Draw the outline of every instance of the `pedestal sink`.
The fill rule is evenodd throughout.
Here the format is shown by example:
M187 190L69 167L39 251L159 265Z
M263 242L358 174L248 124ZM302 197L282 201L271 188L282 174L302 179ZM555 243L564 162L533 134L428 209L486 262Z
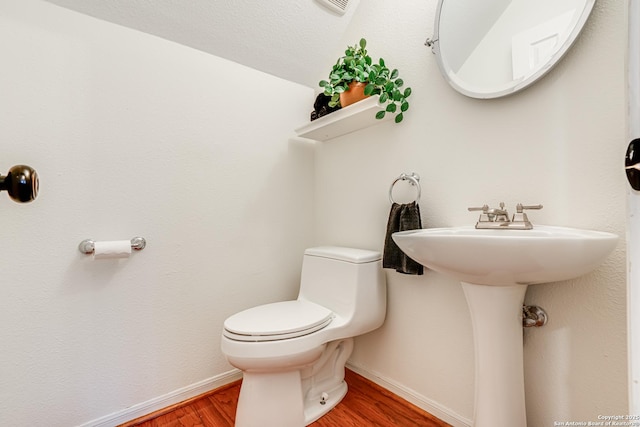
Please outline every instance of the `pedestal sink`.
M433 270L461 281L470 311L473 327L475 350L475 386L474 427L526 427L523 360L522 306L528 285L561 281L578 277L597 268L616 246L618 237L611 233L552 226L536 226L531 230L477 229L470 227L424 229L394 233L392 237L401 250L414 260Z

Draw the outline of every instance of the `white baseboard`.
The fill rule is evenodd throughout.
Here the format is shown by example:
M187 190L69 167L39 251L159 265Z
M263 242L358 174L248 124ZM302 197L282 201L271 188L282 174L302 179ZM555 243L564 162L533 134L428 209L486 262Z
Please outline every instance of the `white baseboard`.
M377 373L352 363L348 361L347 367L362 376L388 390L416 406L420 408L455 427L472 427L472 420L466 418L461 416L450 409L438 403L419 394L415 391Z
M114 427L127 422L207 392L242 378L242 372L235 369L184 387L166 394L132 406L125 409L96 419L83 424L77 427ZM396 382L377 373L348 362L347 367L362 376L388 390L420 408L455 427L471 427L472 421L439 404Z
M242 372L235 369L184 387L166 394L132 406L125 409L96 419L83 424L77 427L114 427L124 423L151 413L207 392L242 378Z

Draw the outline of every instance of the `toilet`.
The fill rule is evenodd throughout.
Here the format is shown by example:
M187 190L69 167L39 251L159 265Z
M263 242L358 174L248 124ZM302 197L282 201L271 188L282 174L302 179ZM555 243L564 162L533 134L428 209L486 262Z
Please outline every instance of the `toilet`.
M304 253L299 294L296 300L267 304L248 309L233 315L225 320L221 348L230 364L244 372L236 414L235 427L301 427L310 424L328 412L340 402L347 392L344 374L345 364L353 349L353 337L375 330L383 324L386 313L386 283L379 252L352 248L326 246L307 249Z

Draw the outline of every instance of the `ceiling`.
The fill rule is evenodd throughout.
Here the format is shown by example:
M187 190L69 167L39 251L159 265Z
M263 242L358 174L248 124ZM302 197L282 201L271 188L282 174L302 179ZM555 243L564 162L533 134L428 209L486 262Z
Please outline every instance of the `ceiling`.
M309 87L317 88L317 81L324 77L343 50L341 39L360 0L347 0L346 13L342 16L324 7L319 0L270 0L266 1L250 0L84 0L46 0L55 4L97 18L167 39Z

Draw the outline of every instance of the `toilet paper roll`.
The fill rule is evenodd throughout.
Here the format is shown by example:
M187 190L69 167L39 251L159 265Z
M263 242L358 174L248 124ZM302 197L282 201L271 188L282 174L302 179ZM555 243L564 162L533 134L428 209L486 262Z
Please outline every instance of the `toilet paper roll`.
M122 240L120 241L96 241L94 245L94 254L93 252L94 259L109 259L128 258L131 253L131 242L128 240Z

